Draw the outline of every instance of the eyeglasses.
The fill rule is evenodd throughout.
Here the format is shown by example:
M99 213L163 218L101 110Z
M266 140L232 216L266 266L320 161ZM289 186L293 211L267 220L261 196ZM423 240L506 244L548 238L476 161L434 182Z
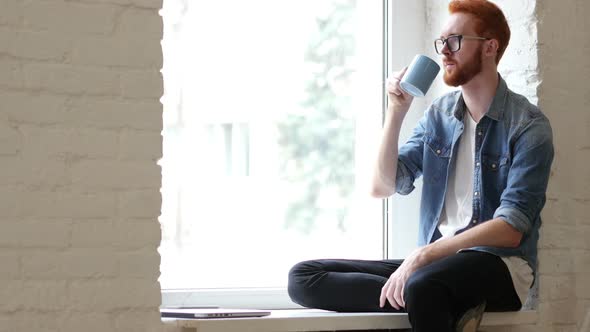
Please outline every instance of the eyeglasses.
M447 45L447 49L452 53L459 51L461 47L461 43L462 39L486 40L490 40L492 38L487 38L475 36L459 35L450 35L449 37L436 39L434 42L435 49L438 54L442 54L442 50L445 44Z

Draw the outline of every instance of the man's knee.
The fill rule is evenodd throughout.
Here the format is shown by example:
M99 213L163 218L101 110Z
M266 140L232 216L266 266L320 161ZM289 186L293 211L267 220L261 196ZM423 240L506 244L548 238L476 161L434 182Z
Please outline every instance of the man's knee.
M438 281L422 271L418 270L409 277L405 285L404 292L404 300L406 303L406 307L408 310L426 307L434 305L437 306L441 300L444 300L445 291L443 285Z
M322 271L321 265L319 261L315 260L309 260L307 261L299 262L292 267L289 272L288 277L289 284L306 284L312 278L317 274Z
M424 271L418 270L407 280L404 291L404 299L406 303L406 309L409 318L413 326L429 326L428 322L437 321L437 324L441 324L441 330L450 330L454 320L451 316L449 303L450 299L448 290L441 281Z
M312 261L305 261L298 263L291 268L288 275L288 294L292 301L303 306L311 306L310 300L312 293L311 286L312 278L321 271L320 264L316 261L310 260Z
M414 303L426 298L425 291L428 285L428 279L421 275L416 274L418 273L413 273L408 279L404 287L404 300L406 303L406 305L413 305Z

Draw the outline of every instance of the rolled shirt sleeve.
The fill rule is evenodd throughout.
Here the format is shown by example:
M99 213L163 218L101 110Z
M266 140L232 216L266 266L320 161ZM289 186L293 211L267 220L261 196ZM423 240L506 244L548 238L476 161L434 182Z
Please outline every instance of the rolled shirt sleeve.
M494 218L499 218L503 220L515 228L515 229L524 234L528 232L531 228L532 224L532 220L526 215L517 208L509 206L501 206L494 212Z
M425 125L430 108L414 128L411 136L406 143L399 148L398 155L398 160L396 174L395 191L402 195L407 195L415 189L414 181L422 175L422 171L424 144L423 138L425 130Z
M402 195L407 195L411 193L415 188L414 184L415 178L413 174L404 163L400 158L398 162L396 175L395 190L398 193Z

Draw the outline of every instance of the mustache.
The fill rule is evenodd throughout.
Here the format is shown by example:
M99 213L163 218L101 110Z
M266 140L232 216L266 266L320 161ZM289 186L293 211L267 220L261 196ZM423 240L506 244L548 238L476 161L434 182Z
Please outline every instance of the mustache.
M456 61L453 60L449 58L443 58L443 64L447 65L448 64L456 64Z

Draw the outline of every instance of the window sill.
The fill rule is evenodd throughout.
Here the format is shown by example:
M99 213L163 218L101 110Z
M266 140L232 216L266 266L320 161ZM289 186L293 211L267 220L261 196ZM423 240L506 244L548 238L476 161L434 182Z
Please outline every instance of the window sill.
M406 314L402 313L340 313L317 310L303 309L305 310L273 310L271 316L256 318L206 319L162 319L163 323L194 330L201 332L242 332L247 331L258 332L327 331L366 330L399 329L411 328ZM508 326L533 324L537 322L538 315L536 311L527 310L516 312L494 313L486 313L483 318L482 326Z

